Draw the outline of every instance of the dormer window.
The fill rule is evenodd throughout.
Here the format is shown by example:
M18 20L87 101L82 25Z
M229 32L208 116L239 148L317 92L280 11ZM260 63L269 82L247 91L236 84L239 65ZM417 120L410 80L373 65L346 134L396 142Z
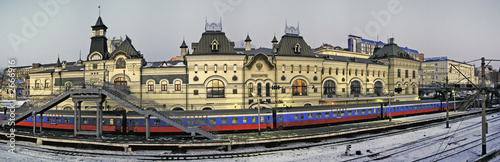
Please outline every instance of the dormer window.
M219 48L219 44L217 40L215 39L214 39L211 44L211 48L212 52L218 52Z
M94 53L96 54L93 54L90 58L90 60L101 60L102 58L100 54Z
M301 45L300 47L299 43L296 43L294 47L294 52L298 54L300 54L301 50Z

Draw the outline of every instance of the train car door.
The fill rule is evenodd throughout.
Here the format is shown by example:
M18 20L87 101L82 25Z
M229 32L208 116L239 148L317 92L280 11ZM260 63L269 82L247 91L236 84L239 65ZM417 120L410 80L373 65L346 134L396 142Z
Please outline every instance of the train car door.
M136 121L132 119L128 119L127 126L127 132L130 133L134 132L135 122Z

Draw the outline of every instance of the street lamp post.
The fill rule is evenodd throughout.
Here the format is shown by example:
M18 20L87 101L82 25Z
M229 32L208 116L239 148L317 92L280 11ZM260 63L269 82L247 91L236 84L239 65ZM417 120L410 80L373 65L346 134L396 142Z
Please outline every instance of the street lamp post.
M456 111L456 94L454 89L453 88L452 93L454 100L454 111Z
M393 92L394 91L387 91L388 101L389 116L389 122L392 122L392 118L391 113L392 109L391 108L391 99Z

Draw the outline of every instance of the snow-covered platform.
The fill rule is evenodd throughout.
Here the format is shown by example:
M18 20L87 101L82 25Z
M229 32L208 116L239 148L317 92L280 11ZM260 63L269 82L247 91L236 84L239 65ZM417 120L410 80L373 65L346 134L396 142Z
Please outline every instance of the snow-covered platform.
M189 148L220 147L230 150L234 146L262 144L286 142L291 141L313 140L318 139L380 130L394 128L414 126L426 123L442 121L446 120L446 112L427 114L395 118L390 121L388 119L367 121L353 123L337 124L329 126L276 131L263 131L259 137L258 132L244 133L223 134L228 138L217 140L193 139L186 137L158 136L154 136L148 139L140 135L121 135L105 134L102 138L98 138L89 136L81 136L75 137L72 132L49 130L45 130L41 133L33 135L29 128L20 129L15 134L16 140L29 141L42 148L44 144L53 145L59 145L81 147L87 145L97 146L95 148L105 147L118 149L122 148L127 152L132 151L136 148L157 148ZM464 116L470 114L476 114L481 112L480 109L473 109L466 112L459 112L449 111L450 119ZM1 130L0 135L4 137L10 134L10 130ZM487 111L495 111L499 108L493 109L488 108ZM443 121L443 127L445 126Z

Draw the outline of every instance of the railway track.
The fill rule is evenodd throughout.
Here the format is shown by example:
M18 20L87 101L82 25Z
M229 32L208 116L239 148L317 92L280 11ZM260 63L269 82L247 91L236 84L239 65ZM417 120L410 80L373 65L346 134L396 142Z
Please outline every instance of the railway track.
M273 154L286 151L298 151L317 146L342 146L353 143L366 141L385 136L396 135L406 133L410 130L415 131L443 124L440 122L432 122L434 123L429 123L404 129L398 129L387 132L378 132L374 134L370 134L370 132L363 133L363 136L350 139L346 139L338 140L332 139L328 141L315 143L303 142L306 145L286 146L278 146L255 151L249 152L244 152L233 150L233 152L221 153L208 155L202 154L176 154L154 155L140 155L105 153L93 152L75 151L63 150L25 146L19 146L24 149L47 153L72 156L93 157L104 157L108 156L110 157L123 156L127 158L141 160L190 160L213 159L233 158L258 156L262 155ZM471 115L463 116L452 120L452 121L465 120L472 118L477 117L476 113ZM364 157L355 157L357 158L347 160L350 161L361 159ZM488 112L488 114L495 113L499 110L492 112ZM473 127L471 126L463 127L462 129ZM371 156L368 160L375 160ZM7 142L3 141L1 142L5 143Z
M439 134L420 139L417 141L413 141L403 144L399 146L376 152L367 155L361 156L346 160L347 161L361 161L380 160L388 158L396 155L400 155L405 153L409 153L416 150L429 147L432 145L436 144L436 141L446 140L454 137L456 135L449 135L449 132ZM480 146L481 144L480 139L478 139L467 143L463 145L453 147L446 150L441 151L425 157L420 158L414 161L419 161L429 159L441 155L450 151L459 149L466 146L474 143L475 142L480 144L474 146ZM477 127L482 122L477 122L467 126L456 129L454 134L459 134L458 138L459 137L465 135L477 133L469 130ZM469 147L457 152L450 155L447 155L443 157L438 157L438 159L431 159L431 161L440 160L448 158L461 152L469 150L474 147ZM499 117L487 120L490 124L496 123L500 123L500 119ZM489 136L488 137L495 139L500 138L500 133L496 133Z

